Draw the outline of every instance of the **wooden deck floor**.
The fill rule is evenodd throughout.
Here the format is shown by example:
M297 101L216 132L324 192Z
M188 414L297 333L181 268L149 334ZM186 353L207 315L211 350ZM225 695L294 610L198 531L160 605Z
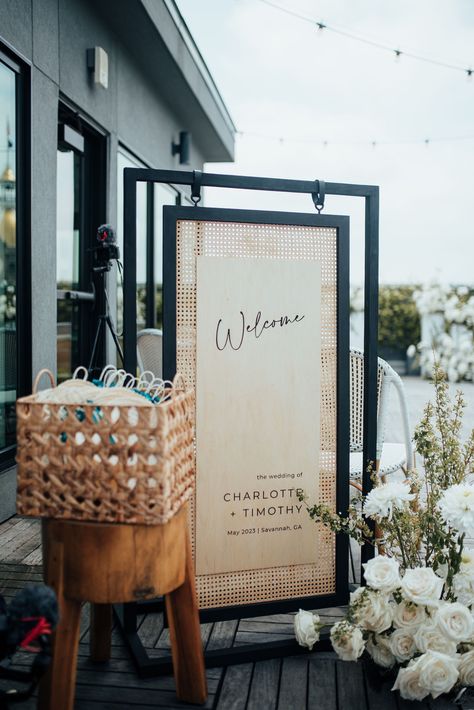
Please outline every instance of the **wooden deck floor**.
M362 663L342 663L331 653L310 653L303 655L232 666L225 669L209 669L207 673L209 696L205 708L221 710L447 710L456 708L453 704L444 700L414 704L403 701L390 691L390 683L374 679ZM172 677L139 679L118 629L114 627L112 641L112 658L108 664L94 664L88 659L89 621L89 610L87 604L83 608L76 691L75 710L151 710L155 708L183 709L196 707L177 701ZM232 644L237 645L292 637L293 631L291 614L278 616L203 624L202 637L205 647L209 650ZM41 583L41 566L12 563L0 563L0 591L9 601L24 585ZM169 647L169 636L160 614L140 617L139 634L150 656L164 655ZM18 653L15 658L15 667L24 668L31 660L30 654ZM474 695L466 696L459 710L471 710L474 706ZM37 701L33 698L18 706L27 710L34 709ZM327 620L335 618L343 610L327 610Z

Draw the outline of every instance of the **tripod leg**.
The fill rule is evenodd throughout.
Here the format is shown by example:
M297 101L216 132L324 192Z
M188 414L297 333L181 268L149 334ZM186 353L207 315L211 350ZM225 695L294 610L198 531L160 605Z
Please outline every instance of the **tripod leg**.
M117 334L114 329L114 327L109 315L107 315L106 320L106 322L108 326L110 331L116 347L122 362L122 366L124 363L124 357L120 343L118 339Z
M94 361L97 348L98 344L101 327L103 320L102 315L99 319L96 330L92 351L88 368L88 371L91 372Z

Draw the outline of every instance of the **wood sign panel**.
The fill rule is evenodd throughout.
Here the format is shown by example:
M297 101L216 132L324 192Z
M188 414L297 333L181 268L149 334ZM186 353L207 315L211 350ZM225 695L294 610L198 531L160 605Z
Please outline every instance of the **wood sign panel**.
M321 268L319 262L264 259L233 259L197 256L196 439L197 463L196 520L196 574L202 575L315 562L314 527L297 495L297 491L306 491L313 501L316 494L319 474L320 392L320 346ZM208 511L212 499L212 516Z
M197 208L164 207L164 374L168 377L178 370L196 390L196 490L191 513L191 534L197 574L196 582L200 609L244 608L249 615L293 608L345 603L347 594L347 550L342 540L310 521L295 492L302 488L310 497L342 509L347 498L349 449L348 362L348 218L342 217Z

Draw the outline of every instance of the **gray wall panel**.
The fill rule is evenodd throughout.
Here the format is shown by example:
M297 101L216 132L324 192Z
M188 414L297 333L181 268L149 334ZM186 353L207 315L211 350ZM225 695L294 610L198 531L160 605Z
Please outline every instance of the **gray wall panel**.
M99 21L88 2L76 0L59 0L59 40L60 86L61 92L97 121L102 126L110 131L115 130L116 122L116 102L117 70L115 54L115 39L105 24ZM87 68L87 49L100 46L107 52L109 60L109 84L107 90L93 84L92 75Z
M117 124L119 140L130 150L134 152L147 164L153 167L165 169L178 169L185 166L180 166L178 156L172 156L171 149L172 140L177 141L181 130L191 130L192 122L187 123L180 120L157 92L155 86L144 77L139 67L128 54L126 49L122 47L117 53L118 65L118 115ZM203 158L195 141L192 143L190 168L202 168Z
M31 4L32 0L1 0L0 5L0 36L16 50L30 60L32 56L32 11Z
M59 81L59 39L58 0L32 0L33 6L33 63L58 84Z
M32 372L34 377L40 368L47 367L56 372L56 171L58 87L37 69L32 68L32 199L31 232L32 268Z

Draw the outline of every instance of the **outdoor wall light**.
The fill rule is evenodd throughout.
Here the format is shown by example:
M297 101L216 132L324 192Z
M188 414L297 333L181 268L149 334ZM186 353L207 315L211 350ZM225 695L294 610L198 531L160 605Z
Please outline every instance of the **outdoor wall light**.
M179 163L185 165L189 165L190 159L190 154L191 136L188 131L181 131L179 135L179 143L172 142L172 154L173 156L177 154L179 155Z
M102 86L104 89L108 89L108 55L102 47L97 46L87 50L87 66L93 77L93 81L94 85Z

